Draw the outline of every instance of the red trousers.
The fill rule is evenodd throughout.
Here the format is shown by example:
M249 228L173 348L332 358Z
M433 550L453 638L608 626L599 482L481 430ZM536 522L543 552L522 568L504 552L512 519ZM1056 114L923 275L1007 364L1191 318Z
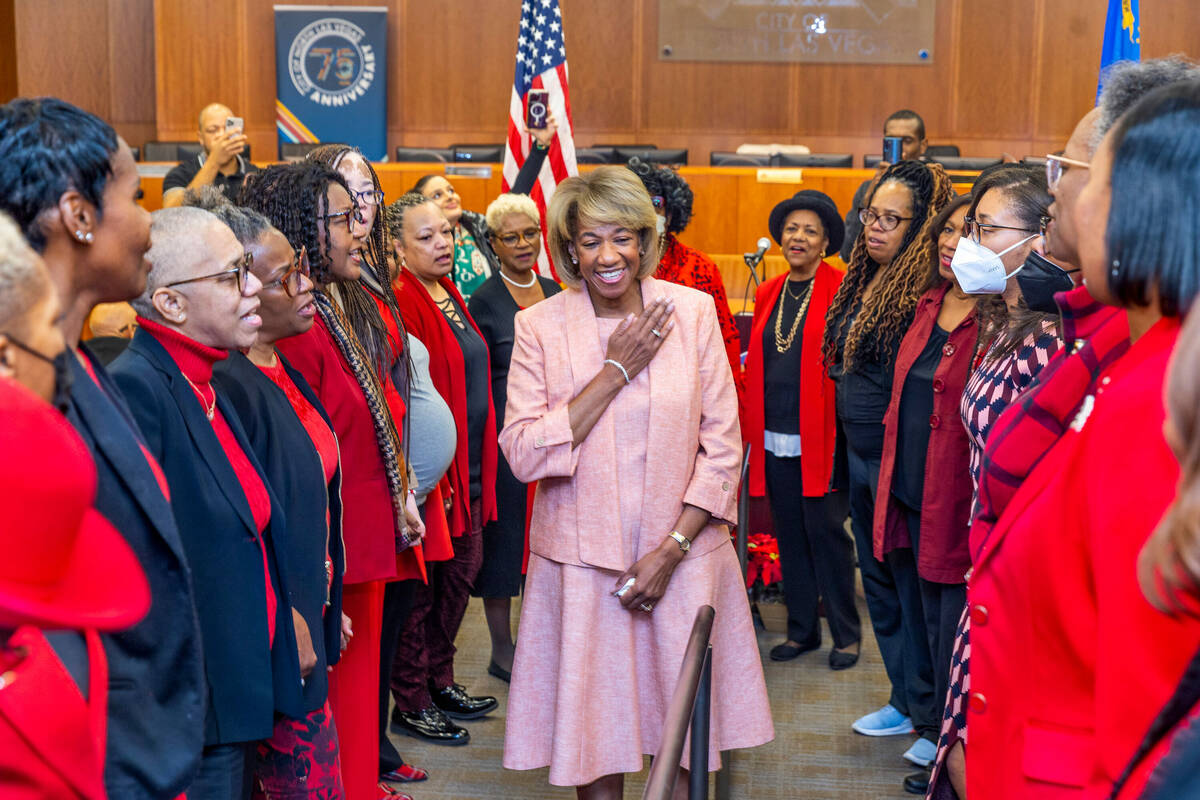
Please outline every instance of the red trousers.
M378 724L380 649L384 587L384 581L373 581L365 583L346 584L343 589L343 612L351 618L354 635L340 661L332 670L329 683L329 701L336 723L341 753L342 776L347 800L378 800L379 728Z

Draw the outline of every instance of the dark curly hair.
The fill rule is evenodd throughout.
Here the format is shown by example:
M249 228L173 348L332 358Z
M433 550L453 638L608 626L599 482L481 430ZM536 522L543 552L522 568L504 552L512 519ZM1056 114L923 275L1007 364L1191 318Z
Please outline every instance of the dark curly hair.
M329 228L322 234L318 219L328 212L328 192L334 184L350 192L343 177L325 165L310 161L271 165L265 170L247 177L239 197L239 203L265 215L296 249L307 248L313 279L322 287L337 280L331 272ZM393 355L387 336L387 329L371 296L358 282L337 281L341 303L353 331L360 341L381 380L388 377Z
M218 218L230 228L238 240L244 247L259 241L265 234L274 229L270 220L260 213L251 209L235 205L230 201L221 189L211 183L194 189L187 189L183 196L183 205L208 211Z
M363 279L363 288L383 301L397 327L401 349L397 365L407 377L411 379L411 367L408 356L407 341L407 331L390 280L387 262L387 254L390 248L386 204L380 202L368 235L365 266L374 280ZM357 148L343 144L327 144L308 152L306 158L336 171L343 158L352 153L358 155L366 165L374 190L382 194L381 184L377 174L370 162ZM382 335L381 346L387 346L387 330L376 328L375 321L380 315L362 315L361 321L346 308L353 327L370 355L375 358L374 350L368 339L374 340ZM407 386L411 381L405 380L402 390L408 403ZM367 327L360 329L360 322Z
M64 192L75 189L102 214L102 195L112 171L112 159L120 144L112 127L98 117L58 98L18 98L0 107L0 208L14 219L32 248L41 254L48 243L38 219L42 211L56 205Z
M651 197L658 196L663 198L667 224L666 229L668 233L680 233L685 230L692 216L694 194L686 180L674 170L664 166L657 166L646 162L637 157L632 157L627 163L627 167L639 177Z
M862 301L865 290L881 267L867 254L865 230L854 243L847 272L828 310L822 352L826 366L840 366L843 371L852 371L857 359L866 359L885 364L889 363L910 322L926 282L928 266L937 249L928 235L931 220L955 196L951 180L939 164L910 160L891 165L866 199L869 206L880 186L896 182L908 188L912 197L912 219L899 249L873 293L869 304ZM861 306L852 324L847 323L855 306Z

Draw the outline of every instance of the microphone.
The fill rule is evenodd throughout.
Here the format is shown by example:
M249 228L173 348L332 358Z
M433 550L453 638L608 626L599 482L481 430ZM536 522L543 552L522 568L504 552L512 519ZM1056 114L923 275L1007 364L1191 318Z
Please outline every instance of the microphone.
M756 242L757 250L753 253L743 253L744 260L754 280L756 287L761 283L757 275L756 268L763 259L771 244L771 240L766 237L762 237Z

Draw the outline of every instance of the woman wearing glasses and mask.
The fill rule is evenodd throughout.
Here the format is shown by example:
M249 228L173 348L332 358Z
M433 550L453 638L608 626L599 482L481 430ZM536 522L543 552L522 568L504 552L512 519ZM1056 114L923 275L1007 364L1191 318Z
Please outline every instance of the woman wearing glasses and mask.
M486 210L490 243L500 262L499 270L474 292L467 306L487 344L491 361L492 394L498 426L502 426L506 405L507 377L514 339L514 319L517 312L562 291L557 283L536 273L541 244L540 216L536 204L526 194L501 194ZM497 519L484 528L482 564L472 592L483 599L492 645L489 673L507 682L510 676L515 645L511 633L511 598L520 594L525 547L527 486L516 480L502 454L498 456L496 487Z
M378 797L380 657L385 584L407 574L423 574L424 562L418 543L424 530L408 491L407 469L399 433L404 404L389 381L380 378L374 355L359 336L343 304L347 295L365 294L360 282L367 231L365 220L341 175L317 163L304 162L269 167L245 187L240 201L266 216L296 250L305 249L313 281L314 326L305 333L277 341L276 347L305 378L328 413L338 440L342 466L343 533L346 557L342 607L352 623L355 636L330 680L330 702L339 730L343 779L348 799ZM368 296L362 309L375 308Z
M864 227L852 250L848 271L827 311L822 355L836 384L837 419L847 452L850 513L871 621L892 687L888 704L854 721L852 728L862 734L876 736L903 735L915 730L928 740L936 736L939 721L935 706L932 670L924 627L905 626L906 619L920 619L921 602L915 559L911 547L898 548L885 561L875 558L872 534L876 487L884 445L884 419L890 401L897 351L924 291L935 247L927 232L931 221L953 196L951 182L939 165L905 160L886 169L859 214ZM934 745L915 743L904 756L922 766L933 756ZM905 615L905 606L917 610Z

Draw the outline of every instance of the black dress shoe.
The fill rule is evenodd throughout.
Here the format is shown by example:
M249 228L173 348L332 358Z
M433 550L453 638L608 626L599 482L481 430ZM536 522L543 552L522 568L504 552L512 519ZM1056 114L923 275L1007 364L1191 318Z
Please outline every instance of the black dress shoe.
M854 666L859 659L859 651L853 652L842 652L835 648L830 651L829 658L829 665L830 669L835 671L847 669Z
M473 719L481 717L498 708L498 702L496 698L491 696L480 696L474 697L467 694L464 687L456 683L443 688L430 687L430 692L435 706L451 718L460 719Z
M404 734L436 744L454 746L467 745L470 740L469 730L455 724L441 711L435 707L430 707L417 712L404 712L394 708L391 719L392 726Z
M488 664L487 673L507 683L511 683L511 671L503 669L493 660Z
M788 641L786 641L772 648L769 655L772 660L777 661L788 661L793 659L804 653L817 649L820 645L820 641L818 638L814 643L808 644L795 645Z
M923 795L927 793L929 783L931 775L931 770L922 770L909 774L903 780L903 787L905 791L912 794Z

